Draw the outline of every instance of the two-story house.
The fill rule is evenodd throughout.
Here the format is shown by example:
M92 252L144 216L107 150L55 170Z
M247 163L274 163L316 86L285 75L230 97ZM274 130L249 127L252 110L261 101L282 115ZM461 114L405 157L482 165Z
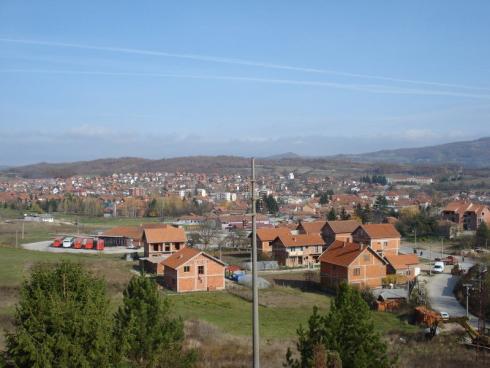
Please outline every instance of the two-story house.
M490 223L490 210L488 206L482 204L460 201L455 201L447 204L447 205L443 210L441 214L442 219L450 221L458 225L458 228L462 230L476 230L484 221L488 226Z
M382 285L382 280L386 275L386 261L376 252L370 247L366 245L335 240L320 257L320 276L321 284L324 289L335 289L339 284L344 282L357 287L378 287Z
M198 249L187 247L172 254L162 262L163 266L163 278L165 286L177 292L206 291L217 290L221 290L225 288L225 263Z
M326 221L326 222L321 231L326 244L328 246L337 240L348 242L352 242L352 234L357 228L360 224L357 220L340 220L338 221Z
M285 227L278 227L276 228L261 228L257 229L257 234L256 232L257 240L257 249L263 253L271 254L272 250L272 246L271 243L279 236L287 237L291 234L289 229Z
M392 254L397 255L399 251L401 236L400 234L392 224L364 224L359 226L352 232L352 241L359 244L368 245L382 257L387 254Z
M318 264L319 260L318 260L325 247L325 243L320 234L303 234L293 235L290 234L286 235L279 235L272 243L272 257L282 266L294 267Z
M186 247L187 238L184 230L185 229L168 225L164 227L152 228L145 228L143 234L144 254L144 258L141 258L142 266L147 272L159 274L163 274L163 266L162 261L174 253Z

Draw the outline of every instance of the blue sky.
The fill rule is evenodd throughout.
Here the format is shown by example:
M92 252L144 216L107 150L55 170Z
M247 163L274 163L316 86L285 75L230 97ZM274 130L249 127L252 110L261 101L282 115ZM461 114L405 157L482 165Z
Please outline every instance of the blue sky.
M267 155L290 151L306 155L322 155L365 152L380 149L429 145L490 135L489 1L224 1L39 1L1 0L0 5L0 164L19 164L43 161L57 162L107 157L136 156L154 158L204 154Z

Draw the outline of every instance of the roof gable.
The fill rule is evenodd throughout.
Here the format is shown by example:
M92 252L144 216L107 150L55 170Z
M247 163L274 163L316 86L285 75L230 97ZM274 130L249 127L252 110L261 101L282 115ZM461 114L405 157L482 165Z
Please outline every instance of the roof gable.
M341 220L337 221L327 221L325 225L331 229L333 233L337 234L342 233L351 233L360 225L361 225L358 221L354 220Z
M182 243L187 241L186 235L184 229L168 225L166 227L150 228L144 228L144 236L147 242L151 244L152 243L179 242Z
M353 243L336 240L330 245L328 249L324 251L320 257L320 262L324 263L328 263L337 265L347 267L353 263L360 255L366 252L373 254L381 263L385 264L386 262L373 250L368 246L363 246L357 243Z
M196 257L202 254L204 256L212 260L213 261L225 266L226 264L220 260L198 249L190 247L185 247L169 256L169 257L162 261L162 263L165 267L169 267L173 269L176 269L184 265Z

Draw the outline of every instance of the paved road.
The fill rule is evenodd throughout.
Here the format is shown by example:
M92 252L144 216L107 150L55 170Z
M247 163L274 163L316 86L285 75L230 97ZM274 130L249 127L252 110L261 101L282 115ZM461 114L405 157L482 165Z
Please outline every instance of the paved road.
M427 259L433 260L436 258L442 259L449 255L448 253L441 253L440 247L438 250L434 249L430 252L426 249L417 248L417 255ZM464 257L464 262L462 256L455 256L458 261L461 268L466 270L473 266L475 262L472 258L468 257ZM405 243L400 246L400 253L411 254L413 253L413 246ZM422 256L421 255L421 251L423 252Z
M466 310L454 296L453 291L460 277L452 275L446 271L445 273L439 274L429 277L422 277L427 280L427 289L432 308L439 312L446 311L450 316L457 317L466 316ZM470 324L477 328L478 318L470 314Z
M21 247L28 250L40 251L58 253L72 253L93 254L97 254L101 251L93 250L81 249L67 248L59 247L61 248L50 247L52 241L41 241L39 242L23 244L22 243ZM125 247L107 247L101 252L104 254L117 254L136 253L139 251L135 249L128 249Z

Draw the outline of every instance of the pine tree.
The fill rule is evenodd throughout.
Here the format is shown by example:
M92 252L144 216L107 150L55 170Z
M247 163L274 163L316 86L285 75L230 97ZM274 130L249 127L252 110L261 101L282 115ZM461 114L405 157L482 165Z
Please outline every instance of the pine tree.
M115 322L114 337L117 344L116 360L118 364L123 365L128 364L134 367L157 368L174 368L192 367L195 360L195 352L183 352L183 345L184 338L183 321L179 318L172 318L167 299L163 299L159 293L155 282L144 276L137 276L132 278L123 294L123 304L116 313Z
M327 220L332 221L337 220L337 216L336 212L334 208L330 208L332 209L328 212L327 216Z
M40 368L63 367L111 367L111 326L112 320L103 280L97 279L78 265L65 262L51 268L44 266L36 266L32 273L30 280L25 281L21 289L19 303L16 310L13 332L7 334L7 344L5 359L9 365L20 367L36 367Z
M293 359L291 349L287 352L285 366L293 368L306 368L315 367L319 360L323 361L322 353L326 358L325 367L364 368L390 368L395 362L388 357L386 344L381 340L379 334L375 332L370 310L359 291L344 284L339 286L337 295L332 304L329 312L324 316L320 315L317 308L313 308L313 313L308 322L308 329L299 328L297 332L298 336L297 349L300 355L300 359Z
M490 239L490 230L486 223L482 222L478 228L476 232L475 238L477 247L478 246L487 246L488 242Z

